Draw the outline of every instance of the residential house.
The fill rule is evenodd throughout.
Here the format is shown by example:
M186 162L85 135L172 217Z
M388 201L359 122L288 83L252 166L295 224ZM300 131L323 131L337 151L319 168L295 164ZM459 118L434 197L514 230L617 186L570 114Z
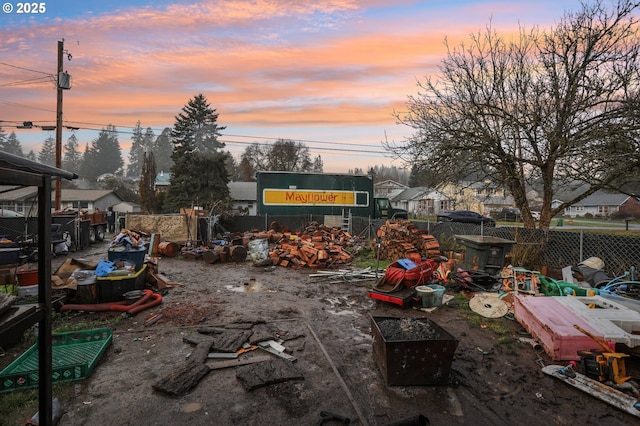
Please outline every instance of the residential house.
M253 216L257 215L257 182L229 182L228 184L230 195L232 202L232 208L233 210L242 214Z
M441 185L438 189L441 192L449 199L449 209L454 210L471 210L483 214L488 214L493 210L499 210L505 207L515 207L514 201L507 193L505 189L489 181L467 181L454 184L449 183Z
M121 197L111 190L91 190L69 189L61 189L60 208L86 209L90 211L98 209L103 211L110 207L123 201ZM26 216L36 216L38 208L37 191L37 187L8 187L4 186L0 188L0 207L20 212ZM55 197L55 192L52 190L52 201Z
M126 201L122 201L122 202L115 204L112 206L114 211L116 212L123 213L138 213L142 211L140 205L136 203Z
M154 180L154 186L156 193L167 191L169 186L170 186L170 172L161 171L156 174L155 182Z
M386 180L374 184L374 196L378 198L386 198L391 199L403 191L410 188L407 186L392 180Z
M571 217L583 217L589 214L595 217L608 217L616 213L625 214L625 210L630 215L640 209L640 200L625 194L612 192L601 191L597 191L565 209L564 214Z
M390 199L393 206L407 210L410 216L414 218L419 218L431 215L436 215L441 211L449 209L449 199L441 192L432 188L422 187L415 187L406 189Z

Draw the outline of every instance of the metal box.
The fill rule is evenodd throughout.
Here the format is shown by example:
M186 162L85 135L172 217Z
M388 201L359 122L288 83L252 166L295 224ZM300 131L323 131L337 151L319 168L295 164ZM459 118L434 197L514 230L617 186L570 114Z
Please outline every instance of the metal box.
M373 342L373 357L388 385L440 385L447 384L455 351L459 342L450 334L428 318L412 318L371 316L371 322Z
M504 266L506 254L511 250L511 247L517 242L497 237L472 235L456 235L455 238L461 242L466 248L464 258L464 265L466 270L474 270L479 269L492 274L498 273Z

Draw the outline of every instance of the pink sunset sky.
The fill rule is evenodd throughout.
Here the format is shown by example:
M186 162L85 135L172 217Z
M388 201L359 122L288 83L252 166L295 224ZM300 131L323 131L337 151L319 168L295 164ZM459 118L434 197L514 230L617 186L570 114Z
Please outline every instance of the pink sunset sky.
M515 34L519 26L549 28L568 10L579 10L579 1L457 1L307 0L175 2L167 1L59 1L46 1L38 12L18 13L18 2L4 2L0 18L0 125L7 134L15 131L25 151L39 151L42 141L56 132L16 129L24 120L39 125L55 125L56 91L52 79L57 67L57 42L64 39L64 46L73 59L64 61L64 68L71 76L71 89L64 92L64 126L81 128L75 132L82 147L96 138L100 130L110 124L116 125L125 162L128 156L132 129L139 120L143 129L151 127L157 135L173 122L189 99L202 92L219 114L218 124L226 127L221 138L237 159L248 143L271 143L279 138L305 142L313 156L322 155L325 172L341 173L356 167L365 169L374 165L403 166L383 152L381 140L401 141L412 133L410 128L396 124L391 112L403 109L408 96L417 93L416 81L438 73L438 66L446 51L444 41L455 47L490 24L501 35ZM72 132L65 128L62 139L64 144Z

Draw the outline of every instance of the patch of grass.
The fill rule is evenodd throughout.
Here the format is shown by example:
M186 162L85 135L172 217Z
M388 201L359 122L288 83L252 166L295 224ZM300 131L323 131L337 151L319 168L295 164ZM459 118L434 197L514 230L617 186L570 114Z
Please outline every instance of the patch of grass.
M26 389L2 394L0 398L0 426L12 426L24 424L25 420L29 419L39 411L39 391L37 387L32 389ZM73 392L75 382L64 382L53 385L52 389L52 393L54 397L61 401L68 399Z
M118 315L114 314L113 316L99 319L88 319L85 321L72 322L65 321L64 317L54 318L53 333L60 333L101 328L109 327L127 318L125 315Z
M503 318L485 318L470 309L467 298L459 293L454 296L453 301L457 302L461 308L460 312L460 316L465 319L471 328L482 328L490 330L499 336L498 343L511 343L513 340L511 336L511 331L508 325L507 319Z
M33 389L21 390L8 393L4 393L0 399L0 426L5 426L23 424L26 419L24 413L33 413L26 418L29 418L34 415L38 410L38 389Z
M375 250L363 250L358 253L352 260L352 265L353 267L362 269L371 268L372 270L379 269L381 270L386 268L392 261L389 260L377 259Z

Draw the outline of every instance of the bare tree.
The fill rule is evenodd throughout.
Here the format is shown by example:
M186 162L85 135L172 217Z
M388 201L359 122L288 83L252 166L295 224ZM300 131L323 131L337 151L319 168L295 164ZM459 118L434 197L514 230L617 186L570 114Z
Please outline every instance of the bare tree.
M394 113L399 123L411 126L416 132L403 143L388 142L386 146L409 163L424 167L450 181L459 181L472 174L481 173L506 187L522 212L526 227L535 227L526 196L527 186L536 184L541 188L543 203L539 227L547 228L553 216L599 189L619 188L638 175L639 127L640 122L638 21L633 15L639 4L629 0L620 0L610 11L598 0L591 5L583 3L579 13L566 12L555 28L547 31L521 29L518 37L511 42L497 35L491 27L471 37L470 44L449 50L440 67L441 74L438 79L427 76L425 81L418 83L420 93L407 99L408 113ZM552 209L553 195L572 186L583 188L575 196Z
M261 144L255 143L248 146L243 153L241 157L241 164L248 169L252 168L254 172L259 171L285 171L304 172L317 171L318 167L322 172L322 160L318 157L312 162L308 147L300 142L295 142L291 140L279 139L272 144Z

